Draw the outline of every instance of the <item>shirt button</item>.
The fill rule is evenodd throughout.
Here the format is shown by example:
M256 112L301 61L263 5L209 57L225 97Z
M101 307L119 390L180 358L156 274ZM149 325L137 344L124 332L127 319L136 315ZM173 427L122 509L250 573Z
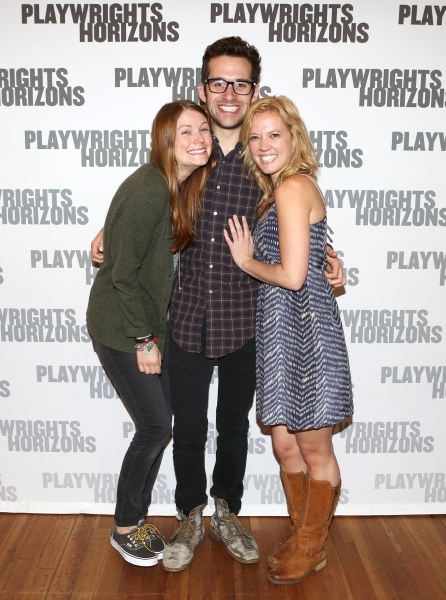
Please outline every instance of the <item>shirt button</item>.
M213 267L212 263L210 266L211 270Z
M215 240L215 238L211 238L211 241L214 242Z
M217 215L218 214L217 211L213 211L215 212L212 214Z
M211 290L208 292L211 294L214 292Z
M217 185L217 189L220 189L220 185Z

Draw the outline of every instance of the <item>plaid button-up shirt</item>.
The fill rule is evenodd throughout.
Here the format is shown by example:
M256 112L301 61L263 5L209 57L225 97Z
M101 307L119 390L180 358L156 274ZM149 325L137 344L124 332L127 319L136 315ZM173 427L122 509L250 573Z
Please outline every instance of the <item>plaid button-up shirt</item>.
M196 226L195 244L181 253L178 270L170 307L170 322L174 339L184 350L197 353L201 351L201 338L204 319L206 326L206 357L217 358L235 351L254 337L256 302L259 284L235 265L223 234L223 228L228 229L228 219L236 215L240 218L245 215L252 230L256 223L256 209L262 193L252 179L242 168L242 161L238 157L241 150L240 142L229 154L224 155L215 137L214 146L217 165L209 178L204 191L202 211Z

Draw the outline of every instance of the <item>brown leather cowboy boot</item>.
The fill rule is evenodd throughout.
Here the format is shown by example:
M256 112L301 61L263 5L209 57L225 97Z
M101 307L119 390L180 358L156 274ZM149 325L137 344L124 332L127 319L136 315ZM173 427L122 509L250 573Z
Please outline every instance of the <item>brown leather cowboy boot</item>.
M292 525L291 536L276 552L269 555L266 562L272 569L288 558L291 554L296 544L300 526L303 501L303 483L305 476L304 472L291 473L281 470L281 477L286 494L288 511L292 521Z
M290 556L271 571L268 576L269 581L280 585L298 583L307 577L313 570L317 571L326 566L326 559L325 542L330 524L335 510L341 487L341 482L334 488L329 481L312 480L307 475L304 480L303 491L303 505L300 530L296 544Z

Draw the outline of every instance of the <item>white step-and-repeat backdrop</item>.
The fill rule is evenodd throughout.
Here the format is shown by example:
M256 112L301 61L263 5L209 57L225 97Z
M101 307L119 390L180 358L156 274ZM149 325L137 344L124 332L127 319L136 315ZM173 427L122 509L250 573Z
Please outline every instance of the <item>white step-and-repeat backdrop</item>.
M344 261L347 286L339 299L354 377L355 409L353 424L335 431L334 442L344 479L338 514L441 513L446 508L446 360L445 345L446 323L446 175L445 85L446 81L446 5L400 4L395 0L355 0L350 4L290 4L164 0L153 3L52 4L2 0L0 7L0 242L0 511L113 513L118 468L135 428L93 352L85 323L86 304L95 273L89 257L90 241L100 229L114 191L126 177L147 160L152 119L162 103L185 97L196 100L203 49L221 36L240 35L258 48L264 60L260 95L285 94L297 102L320 156L320 183L326 194L335 245ZM243 515L285 515L286 505L268 430L259 429L252 410ZM169 445L153 494L152 514L174 514L174 478ZM211 474L217 434L214 426L217 370L211 390L206 461Z

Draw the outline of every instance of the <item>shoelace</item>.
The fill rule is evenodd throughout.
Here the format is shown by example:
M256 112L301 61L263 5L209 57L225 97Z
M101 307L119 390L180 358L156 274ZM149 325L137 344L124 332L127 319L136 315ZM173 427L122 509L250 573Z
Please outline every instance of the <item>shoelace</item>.
M165 538L164 537L160 531L153 525L148 523L146 523L139 528L139 531L141 535L145 539L154 539L157 535L163 538Z
M150 548L148 548L150 551L154 552L151 547L152 542L157 536L164 537L158 529L152 524L146 523L139 528L139 532L142 539L149 544ZM144 544L146 549L148 545Z
M248 533L235 516L235 520L232 520L230 516L228 517L224 517L220 519L226 526L228 526L233 534L239 536L248 537L249 535Z
M141 535L140 530L141 528L135 531L128 536L135 544L136 547L144 546L148 551L154 553L152 554L156 554L151 549L151 548L146 545L146 540L145 536Z
M171 540L170 545L174 542L179 542L185 544L186 546L193 536L195 532L195 529L191 522L189 518L184 518L183 522Z

